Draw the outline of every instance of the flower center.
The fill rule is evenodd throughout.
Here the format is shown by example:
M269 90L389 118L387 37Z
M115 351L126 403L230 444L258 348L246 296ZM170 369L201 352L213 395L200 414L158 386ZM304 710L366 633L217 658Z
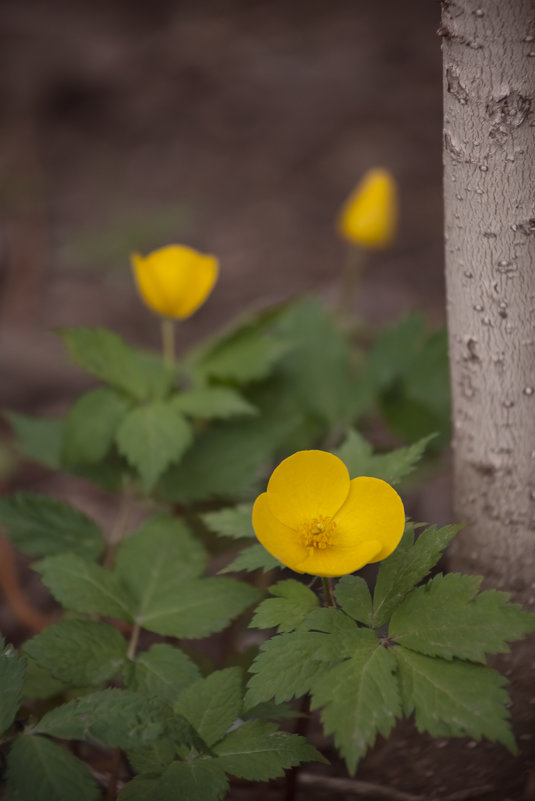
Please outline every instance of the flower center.
M332 536L336 527L336 523L331 518L320 516L304 523L301 527L300 531L302 544L308 548L323 550L328 547L331 543Z

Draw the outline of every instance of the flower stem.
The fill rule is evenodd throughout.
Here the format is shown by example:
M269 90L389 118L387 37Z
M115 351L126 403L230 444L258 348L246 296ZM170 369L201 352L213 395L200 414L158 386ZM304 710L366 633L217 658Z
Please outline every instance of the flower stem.
M170 318L162 318L161 322L162 336L162 348L164 365L169 371L173 370L175 362L175 321Z
M128 645L127 656L128 659L133 660L134 658L138 643L141 626L139 622L136 621L133 626L130 638Z
M338 305L338 315L344 320L348 318L350 313L355 293L365 261L365 250L353 246L349 246L347 251L346 258L340 285L340 291Z
M322 576L322 582L326 603L327 606L331 606L335 607L336 605L332 591L332 580Z

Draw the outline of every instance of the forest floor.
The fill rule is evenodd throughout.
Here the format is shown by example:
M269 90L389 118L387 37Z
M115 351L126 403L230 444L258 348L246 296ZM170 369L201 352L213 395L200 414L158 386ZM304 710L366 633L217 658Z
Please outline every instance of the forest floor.
M352 0L190 0L147 3L19 0L0 5L0 168L3 229L0 233L0 367L3 377L0 406L34 414L61 413L88 381L67 363L53 328L80 324L108 326L134 343L157 347L158 330L136 296L128 266L130 250L146 251L175 240L186 242L221 258L221 279L209 302L182 327L181 347L186 347L243 311L309 291L334 299L345 251L332 224L340 204L364 171L375 164L390 168L400 183L401 228L394 248L371 258L355 303L355 313L376 327L410 310L423 309L431 326L444 322L441 162L441 65L438 3L419 0L356 3ZM411 723L401 723L388 741L379 741L359 769L357 779L371 786L347 788L344 770L313 718L309 735L333 760L315 779L312 767L303 769L296 782L295 799L347 799L528 801L535 799L533 699L525 674L512 708L521 754L514 758L502 748L468 741L433 740L417 733ZM83 483L54 477L34 467L15 465L8 486L38 489L67 498L85 510L105 518L109 501L89 491ZM443 473L424 486L415 502L418 519L444 523L452 519L449 476L446 464ZM267 786L235 786L231 799L290 799L290 783L274 782ZM1 631L17 640L22 634L9 609L0 607ZM26 588L36 604L43 596L35 578L25 573Z

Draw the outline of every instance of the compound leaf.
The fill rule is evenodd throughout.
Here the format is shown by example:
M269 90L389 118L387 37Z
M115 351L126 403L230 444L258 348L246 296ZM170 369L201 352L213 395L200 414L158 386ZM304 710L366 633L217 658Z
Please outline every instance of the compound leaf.
M228 565L219 571L220 574L245 571L250 572L259 569L267 572L276 568L283 567L280 562L267 551L259 542L246 548Z
M252 504L247 503L213 512L209 512L201 515L201 519L210 530L219 535L225 537L229 537L233 539L252 538L255 536L254 530L252 524Z
M251 416L257 413L255 407L236 391L227 387L205 387L201 389L193 389L179 393L172 401L172 406L178 413L187 415L196 418L204 418L208 419L219 418L224 419L236 416Z
M185 653L178 648L168 644L155 644L148 650L137 655L136 659L125 667L125 680L128 688L149 695L154 695L169 704L173 703L180 692L201 677L199 669Z
M62 456L67 464L96 464L106 456L113 442L114 436L121 421L128 411L129 404L125 397L107 387L101 387L88 392L77 399L68 412L65 422Z
M260 629L277 627L278 633L289 632L299 628L309 613L320 605L315 593L300 582L294 579L288 579L277 583L270 587L270 593L277 597L264 600L257 608L249 627L255 627Z
M238 717L241 711L243 695L241 669L234 667L213 672L208 677L199 679L181 692L173 706L174 710L188 720L203 740L209 747L222 738Z

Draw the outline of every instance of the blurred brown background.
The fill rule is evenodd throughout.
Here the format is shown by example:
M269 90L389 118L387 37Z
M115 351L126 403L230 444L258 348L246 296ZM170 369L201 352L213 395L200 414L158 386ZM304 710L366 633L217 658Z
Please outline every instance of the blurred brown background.
M0 161L2 220L0 243L0 336L1 405L44 412L77 389L83 377L67 364L51 328L77 324L108 325L136 343L158 345L158 326L136 297L127 257L134 248L143 252L177 240L219 255L222 271L218 287L204 308L180 329L185 345L245 308L313 289L333 297L345 251L334 231L333 220L342 201L367 168L381 164L392 170L401 185L401 229L394 249L372 257L357 303L359 313L376 323L392 319L410 308L424 308L433 321L443 320L441 169L441 60L438 36L439 4L428 0L277 0L221 0L78 2L71 0L5 0L0 5Z

